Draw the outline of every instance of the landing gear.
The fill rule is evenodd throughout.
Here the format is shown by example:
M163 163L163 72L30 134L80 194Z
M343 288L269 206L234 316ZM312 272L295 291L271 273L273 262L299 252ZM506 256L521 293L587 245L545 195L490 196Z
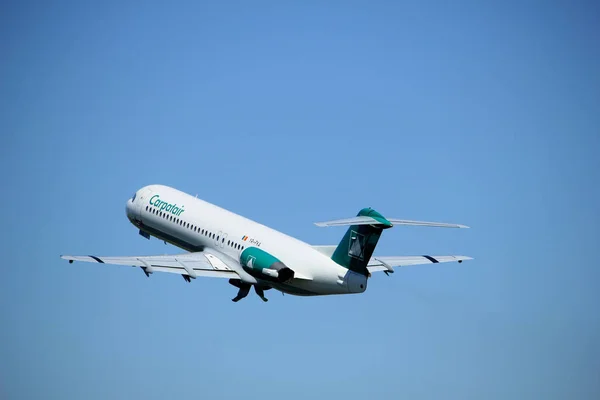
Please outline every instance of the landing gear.
M254 288L256 293L264 302L268 302L268 300L265 296L264 298L264 292L263 288L258 286L259 285L254 285Z
M183 279L187 282L189 282L187 283L191 282L190 276L186 275L182 275Z
M238 293L235 298L232 299L233 302L237 302L242 299L246 297L249 293L250 287L252 285L248 284L242 284L239 289Z
M237 302L242 299L246 297L249 293L251 286L254 286L255 291L258 296L265 302L269 301L264 295L264 290L272 289L270 287L266 287L259 285L246 283L241 281L240 279L230 279L229 282L232 285L239 288L238 294L232 300L233 302Z

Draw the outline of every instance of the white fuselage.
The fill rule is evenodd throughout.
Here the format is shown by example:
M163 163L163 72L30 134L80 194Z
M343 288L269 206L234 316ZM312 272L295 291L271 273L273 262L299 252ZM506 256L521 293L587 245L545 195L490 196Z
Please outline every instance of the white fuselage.
M191 252L213 249L239 262L241 253L245 248L253 246L263 250L275 257L304 279L293 279L283 284L256 278L258 283L272 287L283 292L298 295L316 295L361 293L365 291L367 286L367 277L351 271L334 262L331 257L317 250L308 244L285 234L180 191L170 187L161 185L151 185L138 190L133 198L127 202L127 215L132 223L146 233ZM248 283L253 283L251 276ZM240 276L244 281L244 273Z

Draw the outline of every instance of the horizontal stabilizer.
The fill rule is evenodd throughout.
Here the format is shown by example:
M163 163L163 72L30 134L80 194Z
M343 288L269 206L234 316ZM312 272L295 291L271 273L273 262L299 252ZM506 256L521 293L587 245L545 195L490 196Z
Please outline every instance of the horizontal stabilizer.
M457 228L469 228L468 226L459 224L448 223L432 222L422 221L406 220L389 218L388 220L393 224L398 225L426 226L431 227L436 227Z
M374 218L367 216L356 216L356 217L320 222L314 224L320 227L339 226L365 225L377 225L381 223Z
M382 223L374 218L367 216L359 216L348 218L314 223L320 227L344 226L363 225L382 225ZM422 226L433 227L456 228L469 228L468 226L459 224L434 222L420 221L386 218L393 225L401 225Z

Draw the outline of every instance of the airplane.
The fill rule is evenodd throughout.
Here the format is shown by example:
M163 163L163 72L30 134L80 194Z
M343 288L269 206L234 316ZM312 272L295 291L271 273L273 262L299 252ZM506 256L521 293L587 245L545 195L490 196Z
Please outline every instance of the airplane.
M168 186L155 184L142 187L126 202L126 215L142 237L148 239L152 236L187 252L174 255L108 257L94 255L82 256L60 255L64 260L139 267L147 277L156 272L180 274L187 283L199 277L228 278L229 283L239 289L232 301L237 302L247 296L252 286L258 296L266 303L265 290L274 289L286 294L301 296L356 294L365 292L372 273L382 271L387 275L394 272L394 267L472 260L472 257L456 255L444 256L419 255L415 256L373 256L374 250L383 231L398 225L455 228L470 228L466 225L387 218L372 208L362 208L355 217L314 223L320 227L349 227L338 245L312 245L191 195Z

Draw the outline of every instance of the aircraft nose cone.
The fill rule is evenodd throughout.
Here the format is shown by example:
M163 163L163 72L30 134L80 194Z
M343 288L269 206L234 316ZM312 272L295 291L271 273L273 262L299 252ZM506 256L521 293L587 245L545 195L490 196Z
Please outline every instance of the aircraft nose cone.
M134 218L134 204L132 200L133 199L129 199L126 204L126 214L127 216L130 220Z

